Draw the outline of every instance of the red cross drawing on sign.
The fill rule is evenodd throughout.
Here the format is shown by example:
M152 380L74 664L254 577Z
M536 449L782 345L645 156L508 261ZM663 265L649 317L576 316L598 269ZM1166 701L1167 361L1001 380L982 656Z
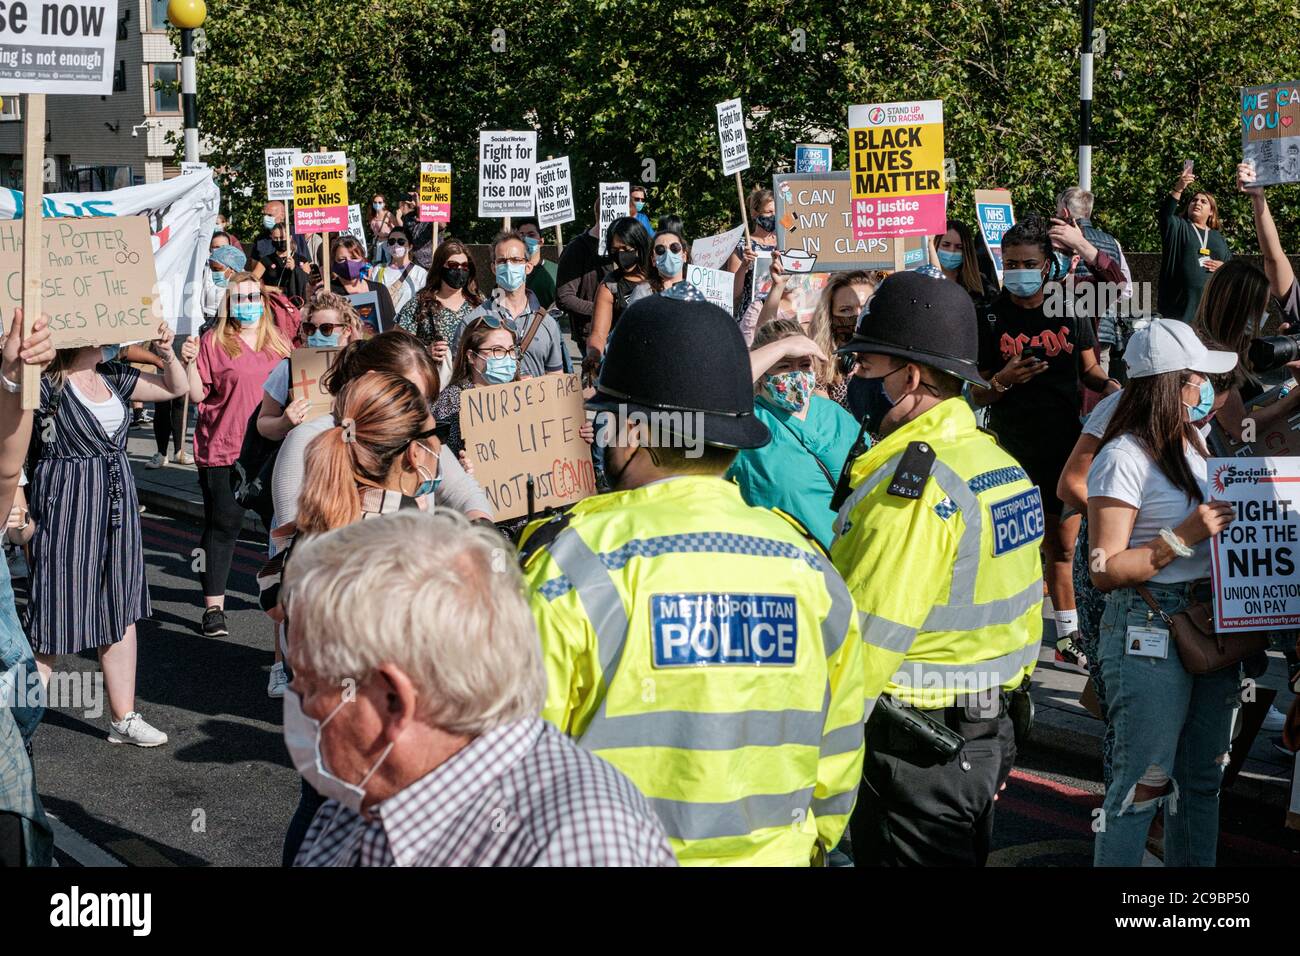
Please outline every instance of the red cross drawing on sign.
M295 390L299 391L301 399L310 399L309 388L311 386L317 384L317 380L308 378L304 369L301 373L301 380L296 383Z

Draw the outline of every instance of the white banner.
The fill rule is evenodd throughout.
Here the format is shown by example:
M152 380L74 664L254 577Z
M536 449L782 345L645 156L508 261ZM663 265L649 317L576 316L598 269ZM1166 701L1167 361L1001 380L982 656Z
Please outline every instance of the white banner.
M720 307L730 315L734 315L734 299L735 277L733 273L722 270L706 268L692 262L686 266L685 279L695 285L710 302Z
M1211 458L1208 465L1210 498L1234 504L1235 521L1212 539L1212 577L1215 594L1215 631L1226 632L1287 628L1300 625L1300 579L1296 576L1300 547L1300 457Z
M609 183L601 182L599 189L598 255L607 254L606 241L608 227L616 220L629 216L630 202L630 186L629 182Z
M293 200L292 166L301 165L301 151L293 148L264 149L264 156L266 179L266 195L268 200Z
M568 156L564 156L537 164L535 181L536 207L539 230L575 220L574 200Z
M728 175L748 169L750 165L747 146L747 140L741 99L737 98L716 104L718 132L724 171Z
M369 251L363 223L361 208L359 204L348 205L348 226L344 234L354 237L361 243L365 255L369 257Z
M502 131L482 130L480 134L478 216L488 218L532 216L536 210L533 190L537 147L537 135L535 131Z
M697 239L691 245L691 262L710 269L722 269L730 255L734 252L744 233L743 224L727 232L713 236Z
M148 217L158 279L158 296L165 318L178 335L196 334L202 324L202 297L204 273L208 268L208 252L221 194L208 169L156 183L103 192L53 193L43 196L44 217L106 217L138 215ZM0 219L19 219L23 217L23 192L0 187Z

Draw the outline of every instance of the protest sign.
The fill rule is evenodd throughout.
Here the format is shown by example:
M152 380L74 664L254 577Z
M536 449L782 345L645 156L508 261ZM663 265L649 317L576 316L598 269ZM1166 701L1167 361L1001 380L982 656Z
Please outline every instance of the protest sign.
M1262 186L1300 182L1300 81L1244 88L1241 95L1242 147L1244 160L1255 164L1256 184Z
M891 269L895 267L895 240L883 237L853 238L850 175L846 170L825 173L781 174L774 177L775 206L778 248L789 251L799 251L816 259L809 269L815 272Z
M352 293L347 296L357 314L359 319L366 324L376 333L386 331L382 326L382 319L378 304L378 292L373 290L360 293Z
M292 200L294 194L292 168L300 163L302 155L301 150L290 148L264 149L266 184L266 196L268 200Z
M708 301L720 307L730 315L734 315L735 283L735 275L724 270L708 268L693 262L686 265L684 275L685 279L697 287Z
M451 200L451 166L447 163L429 163L421 162L418 193L419 212L419 222L440 223L450 222Z
M1003 257L1001 247L1002 236L1013 226L1015 220L1011 194L1009 190L1002 189L984 190L976 189L974 193L978 226L985 245L993 261L1000 285L1003 277Z
M737 98L716 104L718 129L724 173L728 175L746 170L750 165L747 146L747 141L741 100Z
M629 217L630 199L630 184L626 182L616 183L607 183L601 182L599 188L598 255L607 254L606 243L607 231L610 224L620 218Z
M853 203L852 229L854 237L933 235L946 231L942 100L921 101L850 106L849 113L850 168Z
M499 217L532 216L536 204L533 196L537 135L535 131L495 131L485 130L480 132L479 149L479 183L478 216L483 217Z
M199 173L208 169L208 164L201 162L180 162L180 174L183 176Z
M536 168L536 212L539 230L573 221L576 217L568 156L539 163Z
M108 96L113 93L114 53L118 28L116 0L78 0L74 2L40 2L0 4L0 87L5 93L52 94L90 94Z
M773 256L767 253L759 252L750 270L750 284L751 300L765 299L772 287L773 282L771 272Z
M289 355L289 402L305 399L309 402L309 409L303 421L309 421L331 410L334 397L322 387L321 379L333 364L341 349L334 348L319 348L306 347L296 349Z
M1210 458L1208 468L1211 498L1232 503L1235 511L1234 522L1211 540L1211 568L1215 594L1215 630L1220 633L1300 626L1300 580L1296 575L1300 546L1300 458L1265 457L1245 458Z
M795 150L795 173L822 173L832 171L832 145L820 144L797 144Z
M329 152L301 154L297 164L292 167L293 193L293 231L303 235L327 232L345 232L348 227L347 159L342 151Z
M343 234L351 236L359 241L366 256L369 257L368 243L365 234L360 204L353 204L348 206L348 225Z
M690 247L690 256L692 263L711 269L721 269L740 242L744 234L744 226L742 225L721 234L694 240Z
M40 256L42 310L48 317L54 348L123 343L154 339L165 314L156 288L157 279L148 221L143 215L111 219L41 219L43 234ZM23 286L22 265L24 238L21 220L0 221L0 274L5 282L0 290L0 305L6 324L22 301Z
M1220 457L1250 458L1260 456L1283 457L1300 455L1300 412L1285 419L1277 419L1269 423L1261 430L1252 411L1274 403L1282 398L1280 388L1274 386L1250 401L1249 407L1243 404L1237 390L1229 390L1227 398L1212 421L1207 442L1210 451Z
M528 477L534 478L534 511L568 505L596 492L590 445L578 433L586 418L579 375L557 372L521 381L462 389L460 397L460 419L466 454L474 467L475 477L491 501L497 522L528 514Z

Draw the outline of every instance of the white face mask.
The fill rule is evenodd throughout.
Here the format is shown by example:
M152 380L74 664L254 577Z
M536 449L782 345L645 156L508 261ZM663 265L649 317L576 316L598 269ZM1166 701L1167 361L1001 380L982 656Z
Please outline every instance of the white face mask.
M376 762L358 784L351 784L333 775L325 766L321 750L321 734L324 726L329 723L348 701L341 701L325 720L319 722L309 717L303 712L299 695L290 688L286 688L283 700L283 732L286 744L296 769L309 784L327 799L332 799L360 814L365 794L364 786L391 752L394 742L389 744Z

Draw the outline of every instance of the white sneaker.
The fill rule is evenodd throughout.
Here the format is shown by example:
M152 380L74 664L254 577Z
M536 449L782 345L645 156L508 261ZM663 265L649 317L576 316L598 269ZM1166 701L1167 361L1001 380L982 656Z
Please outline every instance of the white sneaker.
M1287 716L1273 705L1270 705L1269 709L1262 723L1262 730L1272 732L1279 732L1284 728Z
M142 747L157 747L169 741L167 735L148 724L138 712L132 711L120 722L110 721L111 732L108 737L108 742L117 744L126 743Z
M288 683L288 679L282 662L275 662L270 671L267 691L269 698L283 698Z
M168 460L166 455L162 453L155 453L145 465L146 469L159 469L166 465Z

